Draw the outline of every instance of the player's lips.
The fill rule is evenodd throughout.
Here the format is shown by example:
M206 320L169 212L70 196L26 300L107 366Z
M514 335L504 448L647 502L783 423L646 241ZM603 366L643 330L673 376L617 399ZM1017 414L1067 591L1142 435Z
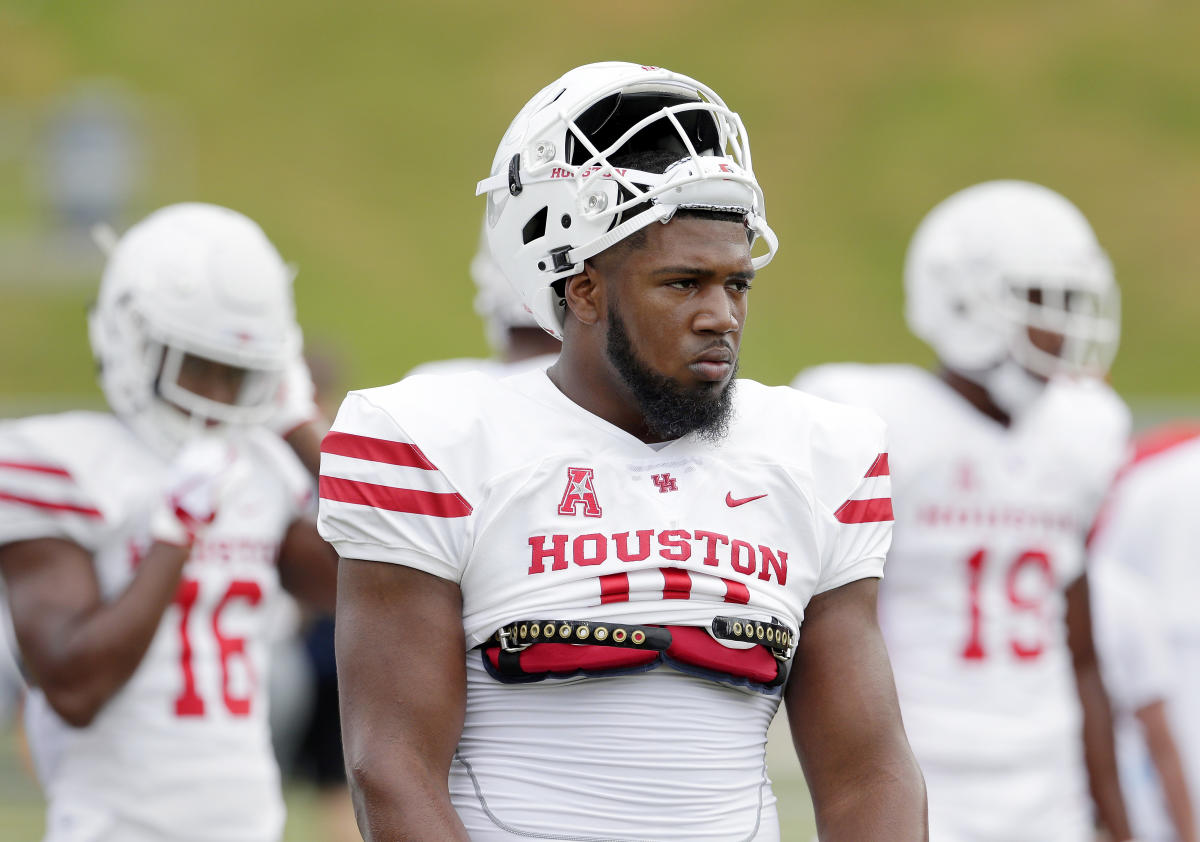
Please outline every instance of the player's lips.
M707 349L699 355L689 364L689 368L702 380L713 382L719 382L728 378L734 368L735 356L733 350L727 346L722 345Z

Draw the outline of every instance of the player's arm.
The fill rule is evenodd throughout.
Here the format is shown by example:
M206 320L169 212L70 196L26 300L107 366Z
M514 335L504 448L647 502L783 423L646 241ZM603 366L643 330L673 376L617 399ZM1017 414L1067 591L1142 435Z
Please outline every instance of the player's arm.
M321 440L330 426L316 402L316 388L308 365L304 357L298 354L288 366L278 393L272 413L266 422L266 426L282 438L292 450L306 470L315 478L319 476Z
M818 833L823 842L859 842L866 839L925 840L928 836L924 780L903 730L892 672L876 617L877 578L859 579L815 596L808 605L785 695L793 742L806 777L814 805Z
M165 496L151 519L151 545L124 591L112 600L104 601L91 554L83 546L65 538L49 536L16 541L0 546L0 572L6 583L14 628L24 662L51 705L66 722L84 728L135 671L155 635L164 611L175 597L184 564L197 537L213 521L225 489L235 482L241 467L234 462L234 452L221 440L204 438L186 445L169 469Z
M1067 638L1072 657L1077 689L1083 712L1084 725L1083 732L1085 756L1091 792L1100 822L1106 827L1114 842L1122 842L1132 838L1118 777L1113 731L1113 720L1109 698L1102 680L1094 642L1088 582L1085 573L1068 587L1066 593Z
M4 576L14 628L24 664L54 710L69 724L84 728L133 674L151 643L163 613L175 596L188 548L155 541L129 586L114 601L103 601L91 554L78 544L61 538L42 538L11 543L0 548L0 572Z
M338 574L338 559L336 551L319 536L314 520L303 517L294 520L284 535L279 554L279 568L281 583L288 592L310 607L332 614L335 609Z
M1200 832L1197 828L1195 813L1189 795L1188 783L1176 742L1168 721L1165 702L1159 699L1138 709L1136 715L1162 788L1167 810L1175 827L1180 842L1200 842Z
M411 839L468 840L467 834L450 801L447 776L464 721L466 686L461 591L455 582L401 565L350 559L340 560L337 599L336 651L345 759L359 828L366 841Z
M284 440L290 447L306 470L315 478L319 476L320 464L320 453L321 441L328 428L328 424L321 416L305 421L283 436Z
M319 479L322 439L330 427L316 401L316 388L308 365L303 355L298 355L288 366L271 415L265 425L282 438L312 479ZM289 527L281 544L279 559L281 582L286 590L309 607L332 613L336 599L337 552L320 538L315 522L306 517L298 517Z

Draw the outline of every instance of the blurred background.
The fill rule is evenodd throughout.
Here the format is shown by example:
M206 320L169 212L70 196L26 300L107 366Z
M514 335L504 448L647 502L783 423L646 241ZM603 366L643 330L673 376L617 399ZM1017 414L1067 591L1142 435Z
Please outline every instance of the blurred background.
M488 354L467 271L483 206L473 193L509 120L532 93L573 65L616 58L670 67L711 84L746 121L781 254L755 284L742 373L768 383L786 383L800 368L828 360L931 362L903 325L900 269L907 240L921 215L951 192L987 178L1021 178L1045 183L1080 205L1111 257L1124 293L1124 337L1111 378L1143 423L1197 410L1200 279L1200 5L1166 0L974 3L861 0L751 4L689 0L591 3L346 0L68 3L2 0L0 21L0 416L100 404L83 319L103 262L85 232L97 221L122 230L154 207L188 199L228 205L256 219L299 271L295 295L309 342L338 360L346 389L391 382L422 360ZM7 839L37 839L41 803L7 739L0 766L0 828L23 828ZM790 748L772 745L788 840L809 838L806 799ZM289 840L315 839L305 791L294 788Z

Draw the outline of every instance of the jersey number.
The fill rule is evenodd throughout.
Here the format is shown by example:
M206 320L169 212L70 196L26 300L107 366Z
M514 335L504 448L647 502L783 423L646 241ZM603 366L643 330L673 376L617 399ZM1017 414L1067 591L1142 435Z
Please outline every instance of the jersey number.
M1008 568L1005 575L1007 599L1014 612L1033 616L1040 621L1044 615L1044 598L1054 587L1053 569L1048 554L1039 550L1029 550L1018 555ZM968 583L969 636L961 654L966 660L983 660L987 655L982 639L982 621L981 588L985 567L988 563L987 551L981 548L967 559ZM1020 640L1014 637L1009 640L1010 651L1022 660L1036 659L1044 652L1045 644L1044 639ZM1044 578L1046 588L1034 594L1024 593L1019 586L1022 575L1027 568L1034 571L1033 575Z
M220 620L224 608L233 600L241 599L253 606L259 604L263 595L259 583L249 580L233 580L213 611L211 626L220 656L223 700L227 710L234 716L248 716L251 711L251 696L234 696L230 689L230 662L235 657L246 659L246 666L253 680L244 637L225 636L221 631ZM189 621L192 609L199 596L199 580L183 579L174 601L181 609L180 626L180 661L183 677L183 689L175 701L175 714L182 717L203 716L205 712L205 701L197 692L192 660L193 655L189 633Z

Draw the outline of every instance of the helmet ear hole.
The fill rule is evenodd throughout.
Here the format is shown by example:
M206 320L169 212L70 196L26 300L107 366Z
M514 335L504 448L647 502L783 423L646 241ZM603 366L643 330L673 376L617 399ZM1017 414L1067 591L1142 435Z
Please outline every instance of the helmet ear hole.
M544 206L538 211L530 217L523 227L522 232L523 243L527 245L535 240L542 238L545 234L548 215L548 207Z

